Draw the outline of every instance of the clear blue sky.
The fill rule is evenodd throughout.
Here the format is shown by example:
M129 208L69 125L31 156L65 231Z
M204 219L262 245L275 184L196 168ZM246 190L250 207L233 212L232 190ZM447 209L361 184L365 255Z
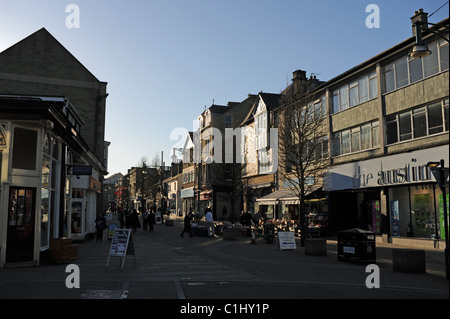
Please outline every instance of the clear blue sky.
M171 148L180 141L170 139L170 132L177 127L192 130L192 121L214 100L216 104L225 104L229 101L242 101L251 93L265 92L278 93L291 81L293 71L300 69L307 71L307 76L314 72L320 80L329 80L411 36L410 18L419 7L431 14L447 0L402 0L376 1L348 0L336 1L313 0L309 1L293 0L116 0L0 0L0 52L39 29L44 27L101 81L108 82L108 91L105 139L111 142L108 169L111 174L119 172L124 174L144 156L150 160L163 150L165 163L170 163ZM365 11L368 4L377 4L380 10L380 28L367 28L365 22L368 15ZM70 4L77 4L80 10L80 28L66 28L67 15L66 6ZM430 18L430 22L437 22L448 17L448 4Z

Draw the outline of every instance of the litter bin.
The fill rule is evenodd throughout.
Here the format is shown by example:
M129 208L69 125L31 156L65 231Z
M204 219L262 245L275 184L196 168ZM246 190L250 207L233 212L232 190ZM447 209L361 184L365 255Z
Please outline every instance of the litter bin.
M376 254L375 235L373 232L356 228L352 228L354 229L350 229L338 232L338 260L362 264L369 264L376 263Z
M273 244L274 242L275 232L274 228L274 224L264 224L264 237L266 241L267 244Z

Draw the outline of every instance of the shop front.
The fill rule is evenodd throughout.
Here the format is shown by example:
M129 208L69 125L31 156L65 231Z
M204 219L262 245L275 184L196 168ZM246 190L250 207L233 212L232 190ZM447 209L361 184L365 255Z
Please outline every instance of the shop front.
M261 208L260 211L266 220L271 220L279 228L287 230L292 230L298 232L298 228L300 217L299 209L300 203L298 196L294 190L289 188L285 188L276 191L260 198L256 200ZM312 236L323 236L327 234L328 224L328 210L327 199L325 194L319 186L306 194L304 202L308 228L309 232Z
M180 195L182 202L182 212L183 216L191 212L194 212L194 188L192 187L188 187L190 188L185 188L181 190Z
M342 229L356 227L372 231L376 234L386 234L388 238L403 237L410 237L434 239L438 238L444 239L443 219L442 202L442 193L435 180L427 164L433 159L444 159L445 163L449 163L448 146L441 146L408 153L404 153L340 165L329 170L324 179L324 189L329 192L330 204L330 217L333 229L337 231Z
M48 250L52 238L64 237L68 233L67 229L73 225L75 233L78 228L82 231L87 229L83 212L87 211L95 200L89 193L95 189L101 190L99 182L78 191L75 187L77 176L70 177L68 171L78 159L91 157L85 153L88 148L74 127L76 112L67 100L62 98L9 96L2 95L0 101L0 268L16 265L39 265L42 252ZM73 219L67 215L73 211Z

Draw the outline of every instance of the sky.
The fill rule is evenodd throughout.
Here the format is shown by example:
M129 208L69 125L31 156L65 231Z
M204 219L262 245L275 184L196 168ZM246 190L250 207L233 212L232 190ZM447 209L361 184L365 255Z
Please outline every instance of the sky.
M449 6L446 0L369 0L308 0L69 0L0 0L0 52L40 29L44 27L89 70L101 81L107 82L107 92L105 140L109 141L108 175L119 173L126 174L128 169L139 164L141 158L146 157L149 162L163 151L165 164L169 165L173 147L181 147L185 137L183 133L194 130L193 121L212 103L224 105L231 101L239 102L258 92L279 93L290 83L293 71L301 69L323 81L327 81L412 36L410 17L421 7L430 14L429 22L435 23L448 17ZM72 19L76 13L71 5L77 5L79 20ZM377 5L378 13L372 9L371 4ZM367 18L374 27L369 28L366 23Z

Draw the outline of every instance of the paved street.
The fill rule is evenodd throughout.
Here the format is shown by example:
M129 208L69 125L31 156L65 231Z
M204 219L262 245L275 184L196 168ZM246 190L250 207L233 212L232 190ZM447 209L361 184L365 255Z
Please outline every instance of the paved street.
M445 278L443 251L426 251L427 273L413 274L392 272L391 248L377 247L377 263L380 269L380 288L367 289L365 266L338 261L336 242L328 241L328 256L305 256L302 247L295 251L282 251L258 238L255 245L250 245L251 237L241 237L234 241L215 238L180 236L182 228L181 221L176 221L173 226L156 225L153 233L146 232L141 229L133 238L135 254L126 257L123 270L118 257L112 257L106 267L111 241L104 239L102 243L92 240L79 244L78 259L72 262L80 268L80 288L67 289L66 284L66 265L43 264L39 267L0 270L0 298L81 299L217 299L258 300L262 303L266 299L349 299L448 299L448 282Z

